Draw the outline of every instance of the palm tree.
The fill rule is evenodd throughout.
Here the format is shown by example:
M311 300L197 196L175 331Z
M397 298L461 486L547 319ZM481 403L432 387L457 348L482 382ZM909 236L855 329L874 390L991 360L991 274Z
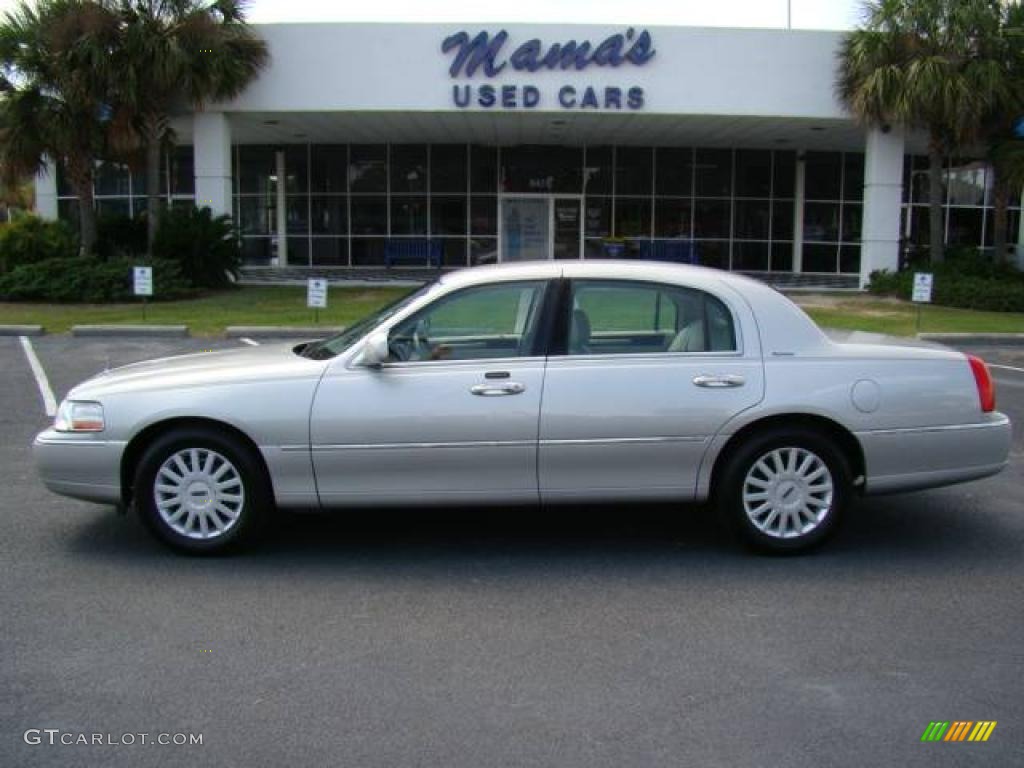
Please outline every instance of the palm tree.
M982 119L980 137L986 148L986 158L989 162L993 176L992 190L993 198L993 243L996 261L1006 257L1008 212L1011 189L1024 187L1024 140L1018 136L1019 124L1024 113L1024 8L1017 3L1003 5L1000 34L994 42L996 47L993 53L1004 64L1004 76L1007 84L1002 101L994 106Z
M34 7L25 2L6 16L0 29L0 163L8 182L32 176L51 162L62 165L79 202L80 249L83 254L91 253L97 238L93 196L95 158L102 153L106 134L105 117L108 113L107 89L110 55L117 32L117 18L98 3L79 0L41 0Z
M229 99L239 94L267 62L269 57L267 46L244 21L244 3L236 0L218 0L212 3L195 0L121 0L116 4L122 21L121 37L115 57L117 77L115 85L117 108L112 124L115 143L122 151L143 150L145 158L148 207L148 246L151 252L160 216L159 170L162 150L173 138L170 123L172 116L188 107L199 110L208 102Z
M865 21L862 27L846 35L840 48L836 83L837 98L863 123L876 127L894 123L928 133L930 228L929 233L931 260L938 263L943 257L942 200L942 166L947 155L967 147L978 136L979 118L1005 99L1006 81L1001 63L992 53L997 47L992 42L1000 33L1000 0L870 0L864 5Z

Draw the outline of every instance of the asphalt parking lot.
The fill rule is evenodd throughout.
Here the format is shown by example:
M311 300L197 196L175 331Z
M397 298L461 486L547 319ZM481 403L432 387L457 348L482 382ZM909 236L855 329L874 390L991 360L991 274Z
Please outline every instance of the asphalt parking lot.
M1015 419L1012 465L999 476L972 484L860 502L830 546L809 557L754 557L735 547L700 508L630 507L539 512L480 510L295 518L258 549L235 557L203 560L172 555L153 541L134 517L49 494L35 479L28 445L49 420L20 340L0 337L0 485L3 489L0 606L3 646L0 680L0 766L70 765L625 766L1021 765L1024 734L1024 347L971 350L995 365L999 408ZM240 345L230 340L125 341L42 337L31 341L58 401L72 385L103 368L165 354ZM202 734L203 744L50 745L25 743L28 729L102 735L124 742L123 734ZM922 733L932 720L998 721L987 743L920 743Z

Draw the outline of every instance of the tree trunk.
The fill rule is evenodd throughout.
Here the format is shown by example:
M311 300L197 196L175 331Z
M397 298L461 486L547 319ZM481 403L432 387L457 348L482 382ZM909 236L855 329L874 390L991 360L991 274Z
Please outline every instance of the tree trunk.
M934 264L941 263L944 258L944 231L942 173L944 155L937 143L933 141L929 143L929 233L930 261Z
M151 130L146 139L146 182L147 204L147 253L151 258L161 211L160 178L161 145L160 136Z
M1010 193L1010 189L997 169L993 165L992 170L994 176L993 187L993 230L992 239L994 247L994 263L1001 263L1006 259L1007 241L1008 210Z
M90 158L89 165L81 164L76 168L69 168L69 181L78 199L79 207L79 227L80 239L79 256L94 255L97 233L97 229L95 209L93 175Z

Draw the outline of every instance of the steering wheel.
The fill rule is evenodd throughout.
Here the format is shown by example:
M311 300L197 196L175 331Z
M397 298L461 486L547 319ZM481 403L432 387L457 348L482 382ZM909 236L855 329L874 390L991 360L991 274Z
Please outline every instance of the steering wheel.
M400 362L423 360L429 359L432 350L426 334L427 327L424 320L420 320L413 325L411 335L402 335L393 337L390 342L389 347L391 354Z

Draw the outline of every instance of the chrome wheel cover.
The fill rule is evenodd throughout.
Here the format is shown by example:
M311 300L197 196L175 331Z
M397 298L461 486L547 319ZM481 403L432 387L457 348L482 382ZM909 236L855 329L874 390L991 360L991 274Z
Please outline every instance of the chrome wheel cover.
M832 509L834 496L833 478L825 462L813 452L800 447L784 447L769 451L754 462L744 478L742 493L744 511L755 528L765 535L780 539L790 539L807 535L822 524Z
M237 524L245 503L244 488L239 472L231 462L221 454L207 448L189 448L174 453L161 465L154 480L153 495L157 511L162 521L176 533L194 540L209 540L222 536Z

